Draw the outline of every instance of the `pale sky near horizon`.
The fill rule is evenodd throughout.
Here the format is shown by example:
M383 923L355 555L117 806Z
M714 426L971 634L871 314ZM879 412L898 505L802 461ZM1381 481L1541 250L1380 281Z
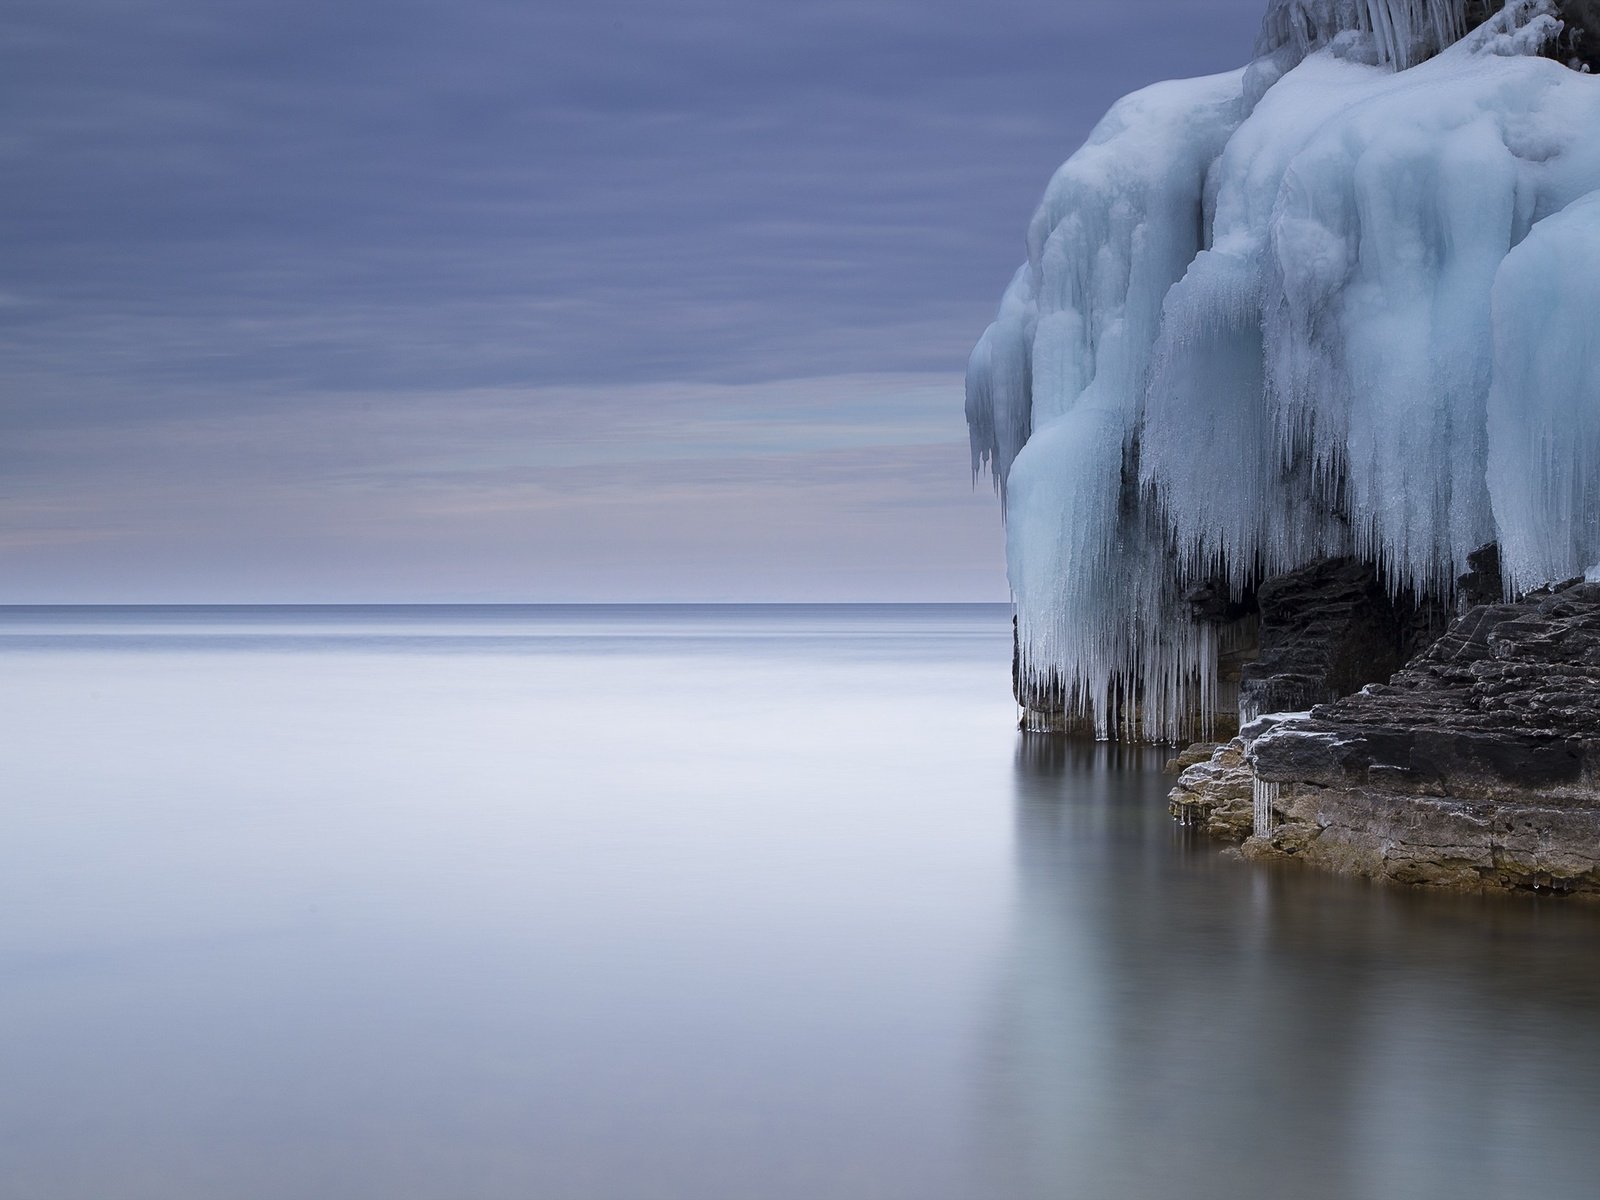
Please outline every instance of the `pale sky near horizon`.
M6 186L0 198L0 603L301 601L1004 600L1000 514L987 485L971 488L961 409L964 361L1022 255L1025 223L1050 174L1119 94L1161 78L1225 70L1246 62L1266 0L1193 5L1169 0L893 0L783 4L762 0L457 0L17 0L0 35Z

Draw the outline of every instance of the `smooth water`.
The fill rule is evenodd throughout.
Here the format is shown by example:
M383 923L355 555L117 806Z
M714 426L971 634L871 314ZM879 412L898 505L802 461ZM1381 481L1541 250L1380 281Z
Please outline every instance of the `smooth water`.
M1018 735L1008 689L1011 630L1003 607L0 610L0 1196L31 1200L294 1198L473 1200L938 1200L1593 1196L1600 1162L1600 909L1545 900L1432 898L1226 861L1167 818L1160 754Z

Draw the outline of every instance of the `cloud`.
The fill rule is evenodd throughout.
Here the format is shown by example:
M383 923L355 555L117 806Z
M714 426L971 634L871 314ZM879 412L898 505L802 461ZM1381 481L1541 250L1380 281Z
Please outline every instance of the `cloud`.
M483 425L490 397L517 393L574 458L605 456L608 412L634 407L630 428L643 428L671 386L742 386L845 377L955 374L1020 255L1024 220L1051 171L1116 95L1151 79L1236 65L1247 55L1262 0L1184 6L1174 0L892 0L798 4L756 0L596 0L529 5L512 0L78 0L17 0L0 35L0 91L8 116L0 151L9 186L0 195L0 472L17 538L28 490L106 489L97 437L180 447L218 421L321 418L366 429L366 446L405 442L420 411L449 424L447 396L463 396L460 428L440 441L490 456L530 431ZM264 527L286 510L244 511L200 455L161 454L165 486L213 519ZM777 403L763 433L754 407L738 419L748 443L808 445L804 415ZM288 481L307 463L305 447L263 440L253 470ZM704 433L707 461L727 450L724 427L671 433L682 446ZM407 451L382 468L398 493ZM847 408L826 417L836 438L854 418ZM330 441L360 473L360 445Z
M53 371L80 345L130 371L331 386L661 379L779 377L809 354L813 373L950 367L1020 254L1020 225L1050 170L1116 93L1160 74L1230 65L1244 56L1260 0L1205 6L1128 2L789 4L702 0L565 4L153 0L25 1L0 56L10 95L9 187L0 207L11 255L4 289L31 304L31 317L11 317L8 352L50 350Z

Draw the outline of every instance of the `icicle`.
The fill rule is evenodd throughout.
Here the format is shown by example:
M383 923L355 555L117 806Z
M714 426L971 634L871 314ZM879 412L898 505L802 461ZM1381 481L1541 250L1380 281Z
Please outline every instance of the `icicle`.
M1253 781L1253 835L1258 836L1266 836L1277 823L1274 808L1279 798L1280 784L1255 777Z
M1333 42L1339 35L1360 34L1371 39L1375 62L1404 70L1456 43L1467 32L1469 13L1483 7L1475 0L1271 0L1257 45L1258 56L1287 52L1291 65L1315 50Z

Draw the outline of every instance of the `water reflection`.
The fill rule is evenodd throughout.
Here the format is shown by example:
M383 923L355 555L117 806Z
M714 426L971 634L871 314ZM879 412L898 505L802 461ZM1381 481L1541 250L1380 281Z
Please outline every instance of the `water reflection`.
M964 1200L1257 1197L1580 1196L1593 1191L1598 909L1418 897L1225 861L1165 816L1162 753L1011 733L1008 615L1002 610L470 611L0 613L0 779L5 789L0 890L0 1197L118 1200L641 1198L653 1200Z
M984 1082L989 1168L1018 1196L1350 1197L1503 1195L1523 1189L1563 1196L1585 1195L1600 1161L1591 1132L1600 1113L1600 1034L1593 1021L1600 995L1596 910L1534 900L1418 896L1292 870L1272 872L1222 858L1202 844L1184 853L1185 832L1166 819L1159 753L1025 734L1018 746L1013 775L1017 884L1013 940L997 983Z

